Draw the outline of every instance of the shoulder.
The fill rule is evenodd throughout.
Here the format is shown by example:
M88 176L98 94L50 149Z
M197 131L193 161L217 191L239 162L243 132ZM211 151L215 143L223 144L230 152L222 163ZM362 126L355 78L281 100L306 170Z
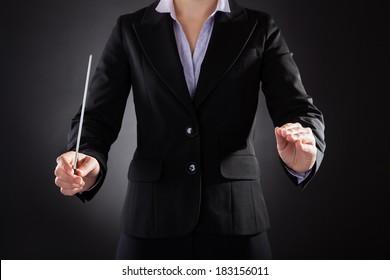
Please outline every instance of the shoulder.
M260 24L266 25L268 26L276 24L274 22L274 21L273 17L268 13L263 11L256 10L248 8L245 8L248 18L257 19Z
M267 12L245 8L246 13L249 19L256 20L257 20L258 24L257 24L259 29L263 31L267 36L275 32L275 31L279 32L279 28L275 22L274 18L268 13Z
M139 23L142 19L148 7L146 7L132 13L124 14L120 16L119 17L117 21L120 23L125 24Z

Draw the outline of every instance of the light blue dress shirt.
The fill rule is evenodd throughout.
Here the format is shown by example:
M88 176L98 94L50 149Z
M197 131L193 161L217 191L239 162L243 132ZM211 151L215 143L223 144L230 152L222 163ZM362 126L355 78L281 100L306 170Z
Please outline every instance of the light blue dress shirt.
M181 61L188 89L192 98L194 94L199 76L202 63L208 46L212 31L214 22L215 14L218 11L229 13L230 9L229 2L226 0L219 0L215 10L208 18L205 22L198 37L194 51L192 55L189 43L182 27L177 19L174 7L173 0L161 0L155 10L160 13L170 13L173 20L173 27L177 45L178 51Z

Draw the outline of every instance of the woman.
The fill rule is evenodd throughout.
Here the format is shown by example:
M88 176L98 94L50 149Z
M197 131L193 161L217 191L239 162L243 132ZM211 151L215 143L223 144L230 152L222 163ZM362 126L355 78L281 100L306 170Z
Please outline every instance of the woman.
M129 169L129 186L122 215L121 234L116 258L125 259L271 259L271 252L266 231L269 227L268 216L260 185L258 162L253 147L255 118L260 84L265 95L270 115L275 125L276 146L287 175L303 189L318 169L325 149L323 117L303 88L299 73L280 31L268 14L240 7L234 0L161 0L132 14L120 17L106 46L91 84L84 122L83 141L76 174L73 174L74 149L80 113L74 118L67 152L57 159L55 183L64 195L77 195L83 200L91 200L103 183L107 168L107 153L119 132L128 93L132 87L137 119L137 147Z

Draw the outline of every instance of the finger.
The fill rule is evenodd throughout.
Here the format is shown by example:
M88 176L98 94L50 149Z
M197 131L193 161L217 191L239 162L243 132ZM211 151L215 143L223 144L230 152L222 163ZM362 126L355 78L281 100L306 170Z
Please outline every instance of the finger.
M284 127L281 127L279 131L281 136L284 136L282 137L286 138L290 135L298 133L303 132L303 128L300 126L289 126L285 125Z
M306 129L300 126L296 126L294 127L284 128L283 130L284 134L288 135L291 134L302 133L306 133L307 131Z
M61 188L60 190L62 194L68 196L72 196L79 192L80 192L80 190L76 188L74 189L69 189Z
M301 140L303 143L308 144L315 144L315 138L310 128L301 128L303 129L299 129L292 131L293 132L287 134L286 137L288 141L294 141Z
M280 128L288 130L289 129L297 128L301 128L302 126L301 124L296 122L297 123L287 123L280 127Z
M289 135L286 137L287 141L295 142L296 141L301 141L305 144L310 144L314 145L315 144L315 140L314 136L310 133L304 132L300 132L298 133Z
M65 153L58 157L56 161L57 161L57 166L61 167L64 171L70 174L72 174L73 173L72 160L73 162L74 152L67 152L69 153Z
M303 132L304 130L305 129L300 126L289 126L285 125L282 127L276 127L275 130L279 135L285 137L290 134L298 133L299 132Z
M81 179L74 175L73 172L71 173L66 172L66 171L59 166L57 166L54 173L56 177L57 177L63 181L65 181L71 183L80 183L80 181Z
M286 138L291 137L291 136L295 137L303 135L313 135L312 131L310 128L306 128L299 126L295 127L293 127L286 129L284 129L281 131L281 135ZM289 139L290 141L292 140L290 139Z
M282 129L278 127L276 127L275 130L275 136L276 140L277 148L279 151L284 149L286 147L287 143L286 139L282 136Z
M65 181L63 181L57 177L55 179L55 184L59 187L65 189L81 189L85 184L84 180L83 182L82 180L81 184L73 183Z
M313 134L311 128L307 127L306 128L304 127L292 127L294 128L287 129L287 132L291 134L298 134L296 133L305 134Z

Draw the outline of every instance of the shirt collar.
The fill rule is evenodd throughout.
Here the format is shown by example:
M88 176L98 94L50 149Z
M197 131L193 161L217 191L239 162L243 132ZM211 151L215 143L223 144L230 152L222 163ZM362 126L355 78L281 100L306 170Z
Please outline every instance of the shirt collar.
M173 0L160 0L160 1L156 8L156 11L160 13L170 13L170 14L173 19L177 21L173 3ZM218 0L218 2L215 11L209 16L211 17L212 16L218 11L229 13L231 12L230 9L229 1L227 0Z

